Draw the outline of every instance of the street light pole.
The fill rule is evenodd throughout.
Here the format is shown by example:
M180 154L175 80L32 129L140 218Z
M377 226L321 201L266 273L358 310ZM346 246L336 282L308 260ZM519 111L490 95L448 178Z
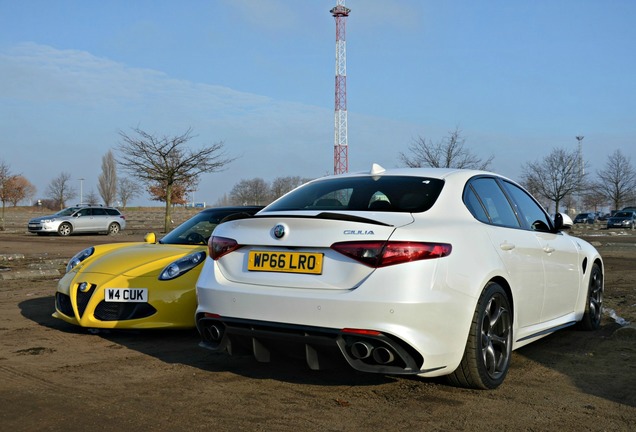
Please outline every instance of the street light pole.
M581 208L577 211L583 211L582 200L582 179L584 174L583 169L582 145L582 140L585 138L581 134L575 137L578 142L578 176L577 180L578 190L578 204Z
M577 139L578 143L578 153L579 173L578 171L579 179L579 185L584 172L583 174L583 169L582 148L582 141L585 137L580 135L575 137Z
M83 204L83 181L86 179L82 178L77 179L80 181L80 205Z

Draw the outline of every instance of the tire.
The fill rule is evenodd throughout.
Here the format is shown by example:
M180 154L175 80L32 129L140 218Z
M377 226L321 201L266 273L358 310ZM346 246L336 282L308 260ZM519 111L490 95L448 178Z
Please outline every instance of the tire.
M72 232L72 228L71 224L67 223L62 223L58 228L58 234L61 236L69 236Z
M108 234L111 235L115 235L119 233L120 231L120 226L118 223L114 222L113 222L109 225L108 230Z
M503 382L507 374L510 364L512 348L512 326L513 320L509 297L498 283L490 282L483 291L478 302L473 318L464 354L459 367L447 377L453 385L477 389L495 389Z
M589 331L596 330L601 327L600 326L602 315L602 308L604 288L602 268L596 263L594 263L591 269L586 301L585 311L582 319L578 324L578 328Z

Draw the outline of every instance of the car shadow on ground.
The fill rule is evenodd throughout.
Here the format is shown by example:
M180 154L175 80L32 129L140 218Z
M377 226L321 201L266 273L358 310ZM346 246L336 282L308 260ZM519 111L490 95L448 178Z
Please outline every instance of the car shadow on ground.
M343 359L328 370L312 371L306 365L303 359L280 357L267 364L260 363L251 355L230 356L224 353L214 353L199 346L200 338L197 330L96 330L77 327L52 317L54 299L52 295L23 301L19 306L24 317L42 326L70 334L91 334L169 364L182 364L207 372L230 372L241 376L262 380L270 379L293 383L315 385L333 385L370 386L391 383L401 379L411 379L430 384L448 385L444 378L424 379L414 376L395 376L364 373L353 370ZM524 347L513 353L511 373L531 382L540 373L565 375L577 387L588 394L631 406L636 406L635 370L632 362L636 351L633 340L622 340L614 337L614 332L620 325L606 322L599 331L587 332L570 329L563 330ZM532 361L540 367L531 366Z
M368 374L355 371L342 359L327 370L315 371L310 370L302 359L282 357L273 359L271 363L266 364L260 363L251 355L243 355L231 356L225 353L215 353L199 346L200 338L196 329L178 330L113 330L89 329L78 327L52 317L54 310L54 296L48 296L26 300L18 304L22 315L26 318L42 326L69 334L90 334L152 357L169 364L182 364L207 372L228 372L255 379L272 379L287 382L314 385L378 385L397 381L395 377L378 374Z

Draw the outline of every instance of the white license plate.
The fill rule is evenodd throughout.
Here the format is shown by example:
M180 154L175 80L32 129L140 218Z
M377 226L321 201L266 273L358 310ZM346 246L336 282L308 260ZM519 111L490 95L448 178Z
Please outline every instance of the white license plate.
M109 288L105 290L105 302L148 302L148 288Z

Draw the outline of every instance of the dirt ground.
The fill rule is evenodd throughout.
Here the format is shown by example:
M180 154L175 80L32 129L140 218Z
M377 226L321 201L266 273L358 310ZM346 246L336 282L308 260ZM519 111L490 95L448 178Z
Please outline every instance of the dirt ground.
M636 233L611 233L598 227L576 230L599 249L605 261L605 312L601 329L593 333L566 329L514 352L510 371L504 385L493 391L475 391L451 387L442 380L363 374L347 368L316 372L295 361L260 364L251 357L230 357L200 349L197 331L166 331L93 333L52 318L55 287L67 260L85 246L116 241L141 241L144 230L140 221L118 236L39 237L24 232L24 216L13 215L18 221L0 235L0 429L7 431L105 431L134 430L157 431L193 430L298 431L416 430L587 431L636 431L636 328L623 322L636 323Z

